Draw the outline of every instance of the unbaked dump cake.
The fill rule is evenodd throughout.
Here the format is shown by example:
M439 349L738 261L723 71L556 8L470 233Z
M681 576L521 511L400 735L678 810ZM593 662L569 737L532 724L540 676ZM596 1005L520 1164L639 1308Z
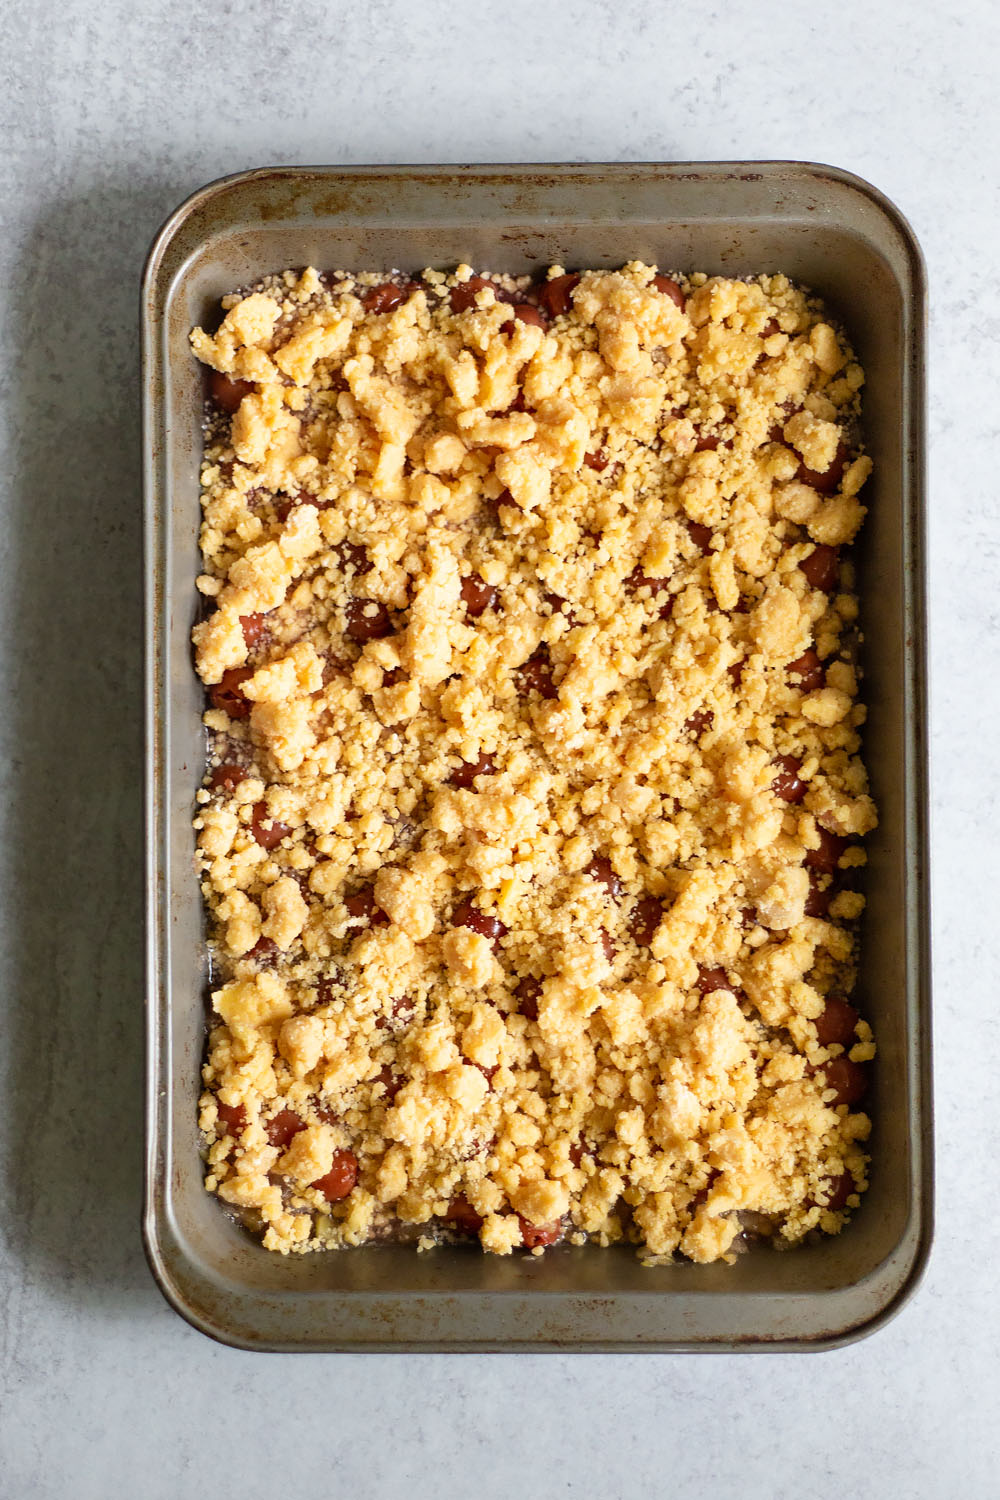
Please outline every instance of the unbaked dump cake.
M750 1233L784 1244L841 1229L866 1185L868 1118L860 1109L875 1043L854 1004L863 835L877 823L859 750L858 607L848 552L865 514L859 494L871 468L856 431L863 371L820 303L783 277L668 276L638 262L620 269L529 279L427 271L417 278L288 271L224 299L221 327L191 335L210 382L203 488L203 616L193 632L211 751L195 822L215 974L200 1120L207 1142L207 1186L284 1253L404 1236L424 1247L464 1235L495 1254L569 1243L632 1241L645 1259L728 1257Z

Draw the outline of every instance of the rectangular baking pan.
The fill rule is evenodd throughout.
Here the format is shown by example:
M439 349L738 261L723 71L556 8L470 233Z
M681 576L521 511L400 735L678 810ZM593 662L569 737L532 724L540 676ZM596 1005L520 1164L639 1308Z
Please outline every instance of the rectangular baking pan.
M146 517L148 800L148 1105L144 1236L152 1271L169 1302L193 1325L228 1344L265 1350L648 1350L831 1347L871 1331L897 1310L918 1279L928 1252L932 1217L923 570L925 285L920 251L904 218L881 194L860 179L826 166L780 163L264 169L221 180L192 195L166 223L152 246L142 290ZM641 1267L631 1248L562 1247L540 1259L487 1257L465 1246L422 1255L398 1246L285 1258L266 1252L231 1221L203 1187L195 1107L205 1032L203 916L193 862L192 804L203 763L202 692L192 670L189 639L197 595L202 383L187 337L226 291L284 267L415 270L458 263L505 271L614 266L636 257L670 268L740 275L779 270L815 289L844 321L867 373L863 427L875 464L860 563L868 720L865 748L882 822L870 839L860 1005L875 1027L880 1049L874 1090L871 1189L843 1234L785 1254L761 1247L733 1265Z

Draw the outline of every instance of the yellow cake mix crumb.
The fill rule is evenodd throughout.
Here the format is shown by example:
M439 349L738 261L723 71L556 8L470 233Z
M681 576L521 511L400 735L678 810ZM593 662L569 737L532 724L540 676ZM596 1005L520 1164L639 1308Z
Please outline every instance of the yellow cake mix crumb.
M620 269L529 279L427 271L421 278L287 271L224 299L221 327L191 334L211 387L202 484L202 616L193 633L211 754L194 821L217 976L201 1106L209 1187L284 1254L405 1236L422 1249L458 1235L478 1235L487 1252L630 1240L645 1258L727 1259L753 1233L787 1244L840 1229L867 1185L865 1084L875 1040L854 1006L863 837L877 822L860 756L856 602L851 555L870 467L857 435L862 370L820 303L782 277L667 276L637 261Z

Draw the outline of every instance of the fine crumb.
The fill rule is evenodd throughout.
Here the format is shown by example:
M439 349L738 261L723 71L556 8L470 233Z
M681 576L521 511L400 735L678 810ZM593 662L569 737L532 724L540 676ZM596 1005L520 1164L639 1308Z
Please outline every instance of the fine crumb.
M867 1185L865 1090L875 1039L853 1004L864 836L877 823L861 756L857 610L851 554L871 465L858 434L862 369L818 301L780 275L745 280L664 274L637 261L618 270L528 278L428 271L420 277L286 271L227 298L218 331L194 330L191 348L209 371L196 663L208 696L209 761L194 820L217 977L199 1117L206 1141L206 1185L283 1254L403 1237L420 1249L474 1235L490 1253L631 1241L645 1262L729 1260L752 1237L787 1245L841 1228Z

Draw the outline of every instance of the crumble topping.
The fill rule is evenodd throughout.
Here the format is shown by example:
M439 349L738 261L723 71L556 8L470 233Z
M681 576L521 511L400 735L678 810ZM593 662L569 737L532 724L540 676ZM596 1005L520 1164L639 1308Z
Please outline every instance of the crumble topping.
M877 822L859 752L858 607L848 552L866 511L860 495L871 466L857 435L862 369L819 303L784 277L665 276L638 261L614 272L550 272L544 281L426 270L420 278L286 272L224 299L221 326L192 333L192 349L212 373L202 497L203 615L193 630L197 669L208 690L209 763L194 822L217 975L201 1106L210 1189L243 1214L273 1251L306 1251L406 1233L424 1245L473 1234L494 1254L572 1242L632 1240L645 1258L727 1258L749 1234L791 1245L812 1231L838 1232L866 1186L868 1117L859 1110L875 1042L849 998L856 977L861 837Z

